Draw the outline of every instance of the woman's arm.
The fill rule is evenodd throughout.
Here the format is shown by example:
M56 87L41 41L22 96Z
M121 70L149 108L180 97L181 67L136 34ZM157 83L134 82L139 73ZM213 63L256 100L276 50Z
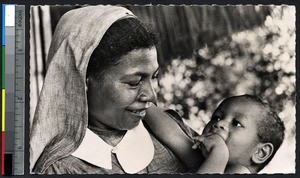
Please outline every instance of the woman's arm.
M197 170L202 162L203 161L203 157L201 153L201 150L197 149L192 149L192 146L194 143L182 130L178 124L167 114L165 113L159 108L154 105L147 110L147 114L145 120L156 137L170 149L185 165L190 171Z

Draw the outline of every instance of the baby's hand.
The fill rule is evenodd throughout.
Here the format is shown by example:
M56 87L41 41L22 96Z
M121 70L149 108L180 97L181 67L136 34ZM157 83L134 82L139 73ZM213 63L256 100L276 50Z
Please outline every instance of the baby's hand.
M208 133L210 134L202 135L198 136L194 138L196 141L196 142L192 147L193 149L200 148L202 152L202 155L206 158L211 154L216 154L220 156L225 158L225 159L229 157L229 153L228 148L224 140L220 135L216 134Z

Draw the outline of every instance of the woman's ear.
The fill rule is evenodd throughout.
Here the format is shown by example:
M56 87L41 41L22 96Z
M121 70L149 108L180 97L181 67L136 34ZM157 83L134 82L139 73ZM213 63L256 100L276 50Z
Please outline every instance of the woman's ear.
M274 150L274 148L273 144L269 143L260 143L257 147L257 149L252 156L252 161L257 164L261 164L265 162L272 154Z

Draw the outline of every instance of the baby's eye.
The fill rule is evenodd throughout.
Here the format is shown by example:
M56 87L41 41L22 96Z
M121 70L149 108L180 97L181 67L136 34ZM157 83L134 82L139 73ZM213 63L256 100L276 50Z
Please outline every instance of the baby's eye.
M158 74L155 75L151 77L153 78L150 79L155 79L153 80L158 79Z
M239 127L243 127L241 123L238 121L234 120L232 123L234 126Z
M151 79L158 79L159 75L159 70L158 70L152 75Z
M215 116L212 116L212 120L218 121L221 120L221 117L217 115L213 115Z

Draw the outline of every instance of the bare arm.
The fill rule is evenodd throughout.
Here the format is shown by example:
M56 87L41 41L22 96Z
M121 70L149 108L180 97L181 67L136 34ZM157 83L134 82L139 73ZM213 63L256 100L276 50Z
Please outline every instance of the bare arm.
M241 165L235 165L233 166L227 166L225 170L225 173L228 174L251 174L250 170L246 167Z
M168 147L185 165L189 170L194 170L198 169L203 160L203 158L200 149L192 149L192 146L194 143L182 130L178 124L167 114L165 113L159 108L153 105L147 110L147 114L145 120L148 125L158 139Z
M251 174L250 170L246 167L242 165L236 164L232 165L228 165L229 153L227 146L225 142L222 138L222 137L217 134L208 134L206 135L202 135L195 138L197 140L195 144L193 146L194 149L199 148L201 149L203 156L204 154L205 159L201 166L199 168L197 172L198 173L202 174L209 173L216 173L237 174L235 173L242 174Z
M202 174L209 173L224 173L229 157L229 152L227 146L225 142L219 135L215 134L212 134L208 135L203 135L196 137L197 142L196 143L192 148L196 148L200 147L205 158L204 162L202 164L199 168L197 172L198 173Z

